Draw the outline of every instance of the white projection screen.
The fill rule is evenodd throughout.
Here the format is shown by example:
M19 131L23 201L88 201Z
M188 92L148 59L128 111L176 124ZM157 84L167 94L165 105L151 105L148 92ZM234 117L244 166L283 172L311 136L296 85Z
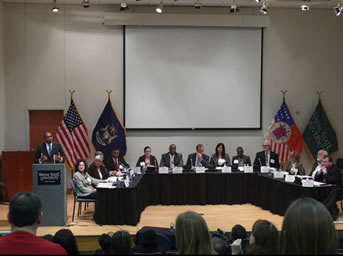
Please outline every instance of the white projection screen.
M262 55L262 42L263 32L262 28L193 27L126 26L124 33L124 119L126 129L261 129Z

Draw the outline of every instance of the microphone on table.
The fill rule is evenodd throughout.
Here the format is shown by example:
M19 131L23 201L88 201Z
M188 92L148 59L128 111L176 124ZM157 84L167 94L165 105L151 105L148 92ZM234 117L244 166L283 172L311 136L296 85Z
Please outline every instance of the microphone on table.
M261 167L262 165L261 160L262 159L258 158L260 165Z
M193 163L192 158L190 158L191 162L191 169L193 169Z
M154 160L155 164L155 170L157 170L157 164L156 159Z

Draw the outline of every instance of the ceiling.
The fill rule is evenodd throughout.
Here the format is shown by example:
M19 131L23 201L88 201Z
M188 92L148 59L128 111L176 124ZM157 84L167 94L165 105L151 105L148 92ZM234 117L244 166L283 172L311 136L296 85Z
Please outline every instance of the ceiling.
M239 7L257 7L262 5L262 3L257 3L255 0L197 0L201 2L203 7L226 7L231 5L235 1L235 4ZM303 2L302 0L266 0L268 7L295 8L299 8ZM317 8L332 8L336 6L339 0L310 0L308 3L310 7ZM166 6L194 6L195 0L163 0L163 4ZM143 6L158 5L160 2L160 0L126 0L128 5L139 5ZM18 2L47 4L51 4L54 0L3 0L6 2ZM105 4L118 5L124 0L90 0L90 4ZM55 0L61 4L82 4L82 0Z

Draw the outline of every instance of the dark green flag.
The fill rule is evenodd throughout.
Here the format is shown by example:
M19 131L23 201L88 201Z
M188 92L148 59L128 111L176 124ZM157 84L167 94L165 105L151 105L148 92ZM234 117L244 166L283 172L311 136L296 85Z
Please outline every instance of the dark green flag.
M303 134L303 137L306 147L311 154L314 162L317 156L317 152L321 149L325 149L330 155L338 151L338 145L336 133L330 122L327 117L326 112L320 100L319 100L318 104L307 125Z

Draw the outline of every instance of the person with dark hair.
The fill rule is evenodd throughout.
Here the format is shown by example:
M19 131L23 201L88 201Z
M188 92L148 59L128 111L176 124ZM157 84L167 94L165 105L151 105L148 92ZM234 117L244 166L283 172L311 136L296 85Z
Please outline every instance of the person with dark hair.
M64 163L65 159L65 155L62 147L61 144L53 142L53 137L51 132L47 131L43 134L43 137L45 141L41 144L37 146L37 150L36 150L34 162L39 164L44 163Z
M8 220L11 225L11 232L12 233L0 238L0 254L43 254L48 255L59 254L66 255L66 251L61 246L36 236L36 233L42 217L42 204L37 195L29 192L21 192L14 195L11 199L9 205Z
M275 255L277 251L277 246L279 234L276 228L273 224L266 220L257 220L254 224L252 230L252 232L250 236L250 244L248 248L248 254L261 255Z
M108 234L102 234L102 235L98 237L98 244L100 245L101 249L97 249L95 252L96 255L101 255L105 254L108 255L112 253L110 253L111 247L111 237L108 232Z
M160 164L161 167L169 167L167 168L172 169L175 167L183 167L184 163L183 160L183 156L181 153L177 153L176 150L176 146L175 144L171 144L169 147L169 152L167 153L162 154Z
M78 246L76 242L76 240L72 232L68 229L62 229L58 231L57 231L53 238L53 242L57 244L60 244L66 251L68 255L79 255L79 251Z
M222 143L218 143L215 150L216 152L217 153L213 154L210 160L210 165L215 168L215 167L220 166L218 167L227 166L231 166L230 158L229 154L225 152L225 145Z
M246 229L241 225L237 224L232 228L231 233L231 237L232 241L235 241L237 239L245 239L247 238L247 234Z
M251 166L251 161L249 156L245 155L244 156L244 151L242 147L240 146L236 148L237 155L232 157L232 166L234 169L238 169L238 167L244 167L246 165Z
M102 152L101 151L97 151L94 155L94 160L90 165L88 169L88 172L90 176L96 179L101 180L105 180L109 177L109 173L107 169L104 164L104 156Z
M47 234L43 236L40 238L53 242L53 236L51 234Z
M147 145L144 149L144 155L140 156L136 164L136 167L145 167L149 168L149 167L153 168L157 168L158 170L158 166L157 159L156 160L155 156L151 155L151 148L148 146Z
M121 230L116 232L112 235L111 241L111 245L110 252L112 255L126 255L130 254L132 245L132 242L130 234L126 231L125 230Z
M198 144L196 147L196 152L188 155L188 158L186 164L186 168L191 169L192 166L198 167L202 166L207 168L209 166L210 160L210 159L208 155L204 154L204 147L202 144Z
M91 185L96 185L101 182L105 182L103 180L99 180L92 177L88 174L87 169L87 165L86 161L81 159L77 161L75 165L74 172L73 180L75 184L77 192L77 196L81 198L96 199L96 189Z
M159 243L157 233L153 230L150 229L139 233L138 244L132 249L132 253L156 253L161 252L162 254L162 250L159 246Z
M113 156L105 162L105 165L110 174L115 175L123 168L130 168L130 165L125 161L124 157L120 156L120 151L118 148L114 148L116 149L113 149L111 155Z
M292 203L287 210L283 222L280 236L279 249L280 254L286 254L300 255L304 254L313 255L332 255L336 254L338 239L332 217L324 206L316 200L309 198L300 198Z

